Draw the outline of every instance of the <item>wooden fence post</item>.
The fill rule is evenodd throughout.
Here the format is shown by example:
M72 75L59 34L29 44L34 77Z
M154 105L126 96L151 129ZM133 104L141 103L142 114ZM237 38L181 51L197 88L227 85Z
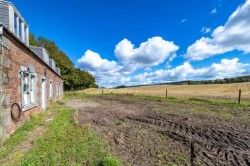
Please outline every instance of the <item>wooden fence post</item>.
M102 94L103 96L104 91L102 88Z
M168 90L166 88L166 98L168 98Z
M239 89L238 104L242 103L241 102L241 89Z

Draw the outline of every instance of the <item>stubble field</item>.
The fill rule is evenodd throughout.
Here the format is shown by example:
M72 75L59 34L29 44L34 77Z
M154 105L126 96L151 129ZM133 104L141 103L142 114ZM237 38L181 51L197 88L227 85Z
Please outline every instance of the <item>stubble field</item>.
M126 94L126 93L138 95L146 95L164 97L166 96L166 89L168 94L167 95L168 97L185 98L189 98L210 99L224 99L233 101L237 101L239 92L239 89L241 89L242 93L241 97L242 101L249 101L250 99L250 83L235 83L233 84L214 84L204 85L206 84L200 85L162 85L146 86L136 87L117 89L90 89L85 91L85 93L93 94L97 94L106 93L117 93Z

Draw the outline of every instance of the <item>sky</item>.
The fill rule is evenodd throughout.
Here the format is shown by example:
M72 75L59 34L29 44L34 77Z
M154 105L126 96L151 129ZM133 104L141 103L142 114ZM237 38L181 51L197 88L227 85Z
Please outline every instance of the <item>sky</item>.
M76 66L91 73L96 79L98 85L102 87L112 87L120 85L135 85L152 84L188 80L202 80L227 78L239 76L250 75L250 0L160 0L75 0L67 1L69 0L10 0L16 7L29 25L30 31L36 36L41 36L49 39L55 41L61 50L65 52Z

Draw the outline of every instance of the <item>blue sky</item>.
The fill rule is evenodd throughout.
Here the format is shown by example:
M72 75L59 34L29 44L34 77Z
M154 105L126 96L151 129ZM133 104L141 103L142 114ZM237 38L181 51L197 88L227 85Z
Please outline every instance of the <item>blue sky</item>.
M12 3L16 6L30 26L30 31L37 36L42 36L55 41L60 48L67 54L74 63L76 67L79 67L90 72L96 77L97 83L101 86L132 85L187 80L215 79L245 75L250 74L250 0L211 0L207 1L201 0L129 0L124 1L120 0L74 0L70 1L62 0L46 0L40 1L36 0L32 1L28 0L13 0Z

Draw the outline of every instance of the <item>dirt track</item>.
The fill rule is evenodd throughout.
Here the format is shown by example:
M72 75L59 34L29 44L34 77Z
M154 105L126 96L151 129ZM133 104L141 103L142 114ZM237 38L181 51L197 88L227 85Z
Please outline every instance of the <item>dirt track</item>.
M103 137L107 139L113 150L124 162L124 164L130 163L136 165L165 165L171 162L180 165L250 165L250 108L240 109L232 108L234 107L213 105L205 103L168 101L168 102L139 98L132 96L101 96L86 100L73 100L67 103L69 105L79 110L79 122L83 124L87 123L98 133Z

